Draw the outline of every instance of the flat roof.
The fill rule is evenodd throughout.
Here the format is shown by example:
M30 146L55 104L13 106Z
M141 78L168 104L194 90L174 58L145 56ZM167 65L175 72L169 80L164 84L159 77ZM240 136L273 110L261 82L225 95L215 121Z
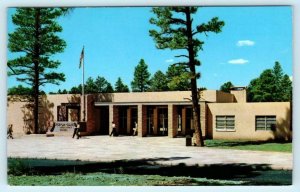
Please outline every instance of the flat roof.
M166 105L170 104L183 105L192 105L192 102L188 101L164 101L160 102L96 102L95 101L94 106L100 106L117 105L123 105L130 106L142 104L145 105Z

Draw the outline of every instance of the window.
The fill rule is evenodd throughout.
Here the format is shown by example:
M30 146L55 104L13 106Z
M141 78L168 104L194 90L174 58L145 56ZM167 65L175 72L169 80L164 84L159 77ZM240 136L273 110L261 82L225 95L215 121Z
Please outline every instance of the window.
M276 128L276 116L256 116L256 130L272 130Z
M219 131L234 131L235 129L235 116L216 116L216 129Z

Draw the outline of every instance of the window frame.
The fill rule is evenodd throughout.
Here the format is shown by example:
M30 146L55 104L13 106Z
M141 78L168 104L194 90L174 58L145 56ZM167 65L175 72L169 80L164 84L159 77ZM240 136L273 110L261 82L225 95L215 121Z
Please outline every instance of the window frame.
M256 115L255 118L255 131L275 131L277 126L277 119L276 115ZM259 123L258 122L258 118L262 118L261 119L260 121L264 120L264 124L263 127L258 127ZM272 125L275 125L275 130L273 130Z
M235 115L216 115L215 118L215 125L216 131L221 132L234 132L236 131L235 122ZM220 124L223 124L222 128L221 126L220 128ZM220 118L224 118L223 120L221 119L217 119ZM220 121L222 122L217 122ZM231 120L231 125L230 123Z

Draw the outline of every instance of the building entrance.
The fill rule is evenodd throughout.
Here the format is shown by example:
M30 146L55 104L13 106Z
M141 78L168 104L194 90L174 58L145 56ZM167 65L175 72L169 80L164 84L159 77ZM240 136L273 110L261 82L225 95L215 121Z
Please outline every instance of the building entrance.
M122 135L132 135L133 133L133 127L134 129L137 123L137 107L135 106L119 106L118 109L118 133Z
M75 122L80 121L80 105L76 103L62 103L61 105L57 106L57 120L60 121L64 121Z
M100 107L96 107L95 114L94 113L95 118L96 130L96 134L104 135L108 135L109 133L109 107L107 106L98 106Z
M158 131L158 135L165 136L169 135L168 134L168 108L162 107L164 108L158 108L158 127L159 127Z

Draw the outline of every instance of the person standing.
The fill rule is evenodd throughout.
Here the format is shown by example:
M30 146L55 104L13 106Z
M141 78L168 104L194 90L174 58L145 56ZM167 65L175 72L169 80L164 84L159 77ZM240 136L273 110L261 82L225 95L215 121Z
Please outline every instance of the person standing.
M137 122L136 121L134 122L135 126L133 129L133 136L136 136L137 134Z

